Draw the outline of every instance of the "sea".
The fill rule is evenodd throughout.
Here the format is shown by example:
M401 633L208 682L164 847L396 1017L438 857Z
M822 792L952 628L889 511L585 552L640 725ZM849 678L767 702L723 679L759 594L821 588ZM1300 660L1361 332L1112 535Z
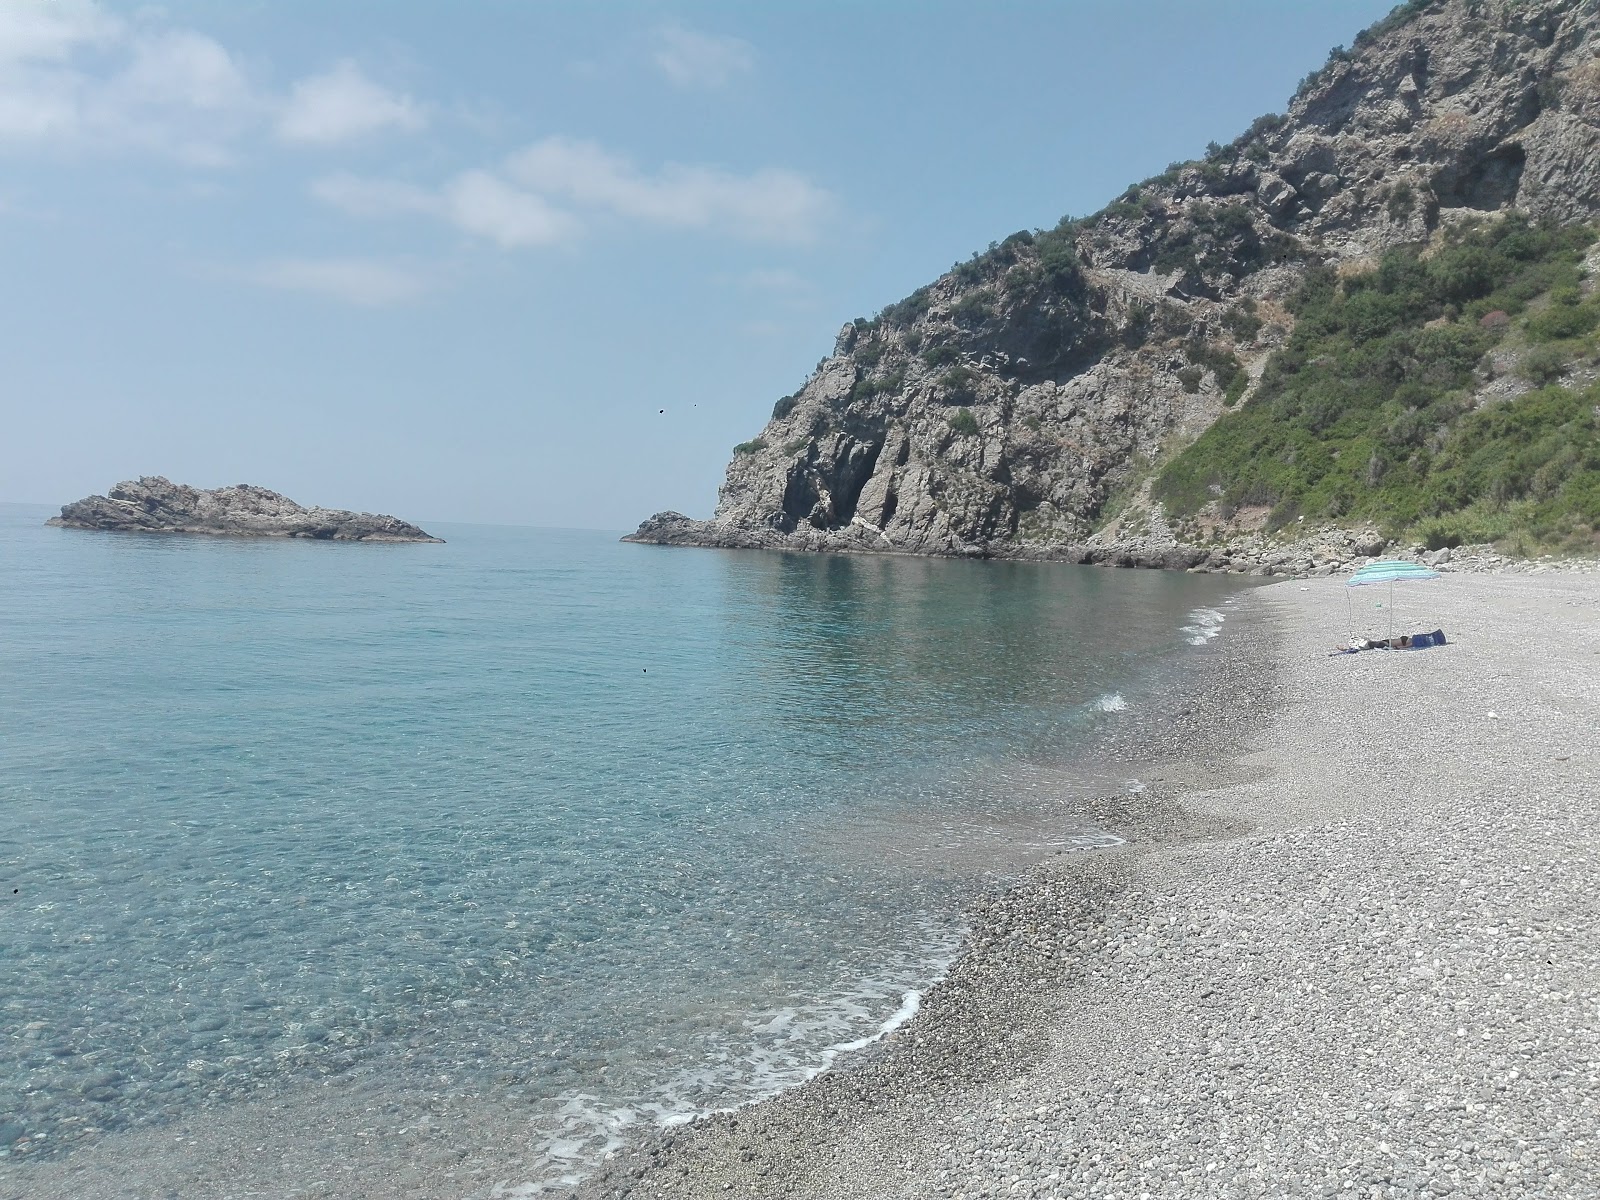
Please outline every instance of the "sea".
M376 545L103 533L45 528L46 508L0 505L0 1196L41 1194L75 1158L104 1174L179 1152L187 1131L236 1129L260 1148L282 1190L320 1154L414 1169L415 1194L537 1196L565 1188L644 1128L746 1103L804 1081L908 1018L960 948L963 909L1046 854L1091 854L1120 840L1081 815L1085 798L1139 785L1137 759L1117 732L1224 639L1242 584L1222 577L1037 564L679 549L620 544L615 533L425 523L446 545ZM300 1158L270 1153L296 1129Z

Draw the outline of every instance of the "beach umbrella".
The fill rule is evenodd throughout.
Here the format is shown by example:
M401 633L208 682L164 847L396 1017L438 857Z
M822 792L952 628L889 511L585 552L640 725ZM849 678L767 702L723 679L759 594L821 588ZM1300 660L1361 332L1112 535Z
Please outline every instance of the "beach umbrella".
M1347 589L1366 586L1388 585L1389 592L1390 638L1394 633L1393 590L1395 583L1438 579L1441 573L1423 565L1403 560L1386 560L1370 563L1360 568L1347 580ZM1347 590L1347 610L1350 606L1350 594Z

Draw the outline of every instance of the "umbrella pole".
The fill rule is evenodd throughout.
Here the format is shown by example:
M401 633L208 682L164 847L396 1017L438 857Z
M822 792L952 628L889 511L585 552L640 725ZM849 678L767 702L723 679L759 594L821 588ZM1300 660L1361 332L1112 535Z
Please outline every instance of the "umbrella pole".
M1390 580L1389 636L1392 643L1394 635L1394 581Z

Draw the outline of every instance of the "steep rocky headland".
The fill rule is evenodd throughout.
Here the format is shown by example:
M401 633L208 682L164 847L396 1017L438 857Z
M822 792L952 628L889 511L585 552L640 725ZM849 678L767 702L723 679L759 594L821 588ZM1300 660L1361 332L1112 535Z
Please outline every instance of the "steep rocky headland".
M1498 545L1515 553L1594 551L1600 526L1599 300L1592 299L1592 222L1600 208L1600 9L1579 0L1410 0L1305 79L1285 114L1264 116L1233 142L1132 187L1096 215L1006 237L872 318L853 321L798 391L779 400L760 435L736 448L711 521L657 513L628 540L669 544L1071 559L1162 566L1225 566L1285 545L1305 559L1337 560L1343 547Z
M278 493L249 484L206 490L175 484L157 475L117 484L106 496L94 495L64 506L60 515L46 523L62 528L239 536L271 536L343 541L399 542L442 542L419 528L392 516L302 506Z

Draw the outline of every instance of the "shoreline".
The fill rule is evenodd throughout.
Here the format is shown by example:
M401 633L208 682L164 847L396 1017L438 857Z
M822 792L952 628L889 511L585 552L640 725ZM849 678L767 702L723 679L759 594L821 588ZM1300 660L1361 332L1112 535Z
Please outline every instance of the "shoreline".
M406 1089L374 1064L359 1063L343 1075L180 1115L170 1122L115 1130L60 1155L0 1157L0 1199L41 1200L46 1196L191 1194L414 1197L418 1200L529 1194L528 1179L545 1178L544 1141L530 1136L530 1111L465 1078L440 1086ZM927 868L976 880L968 895L1005 886L1030 864L1052 854L1050 835L1120 812L1114 799L1086 800L1126 780L1126 770L1087 786L1076 776L1076 755L1060 764L1018 762L994 798L1003 800L1014 787L1022 810L1036 807L1025 795L1047 798L1037 814L1016 814L1015 824L982 806L980 824L985 838L939 848L949 835L936 832L924 850ZM1101 766L1109 749L1143 743L1186 723L1211 721L1185 688L1129 690L1133 705L1095 719ZM612 1130L626 1147L650 1125L654 1103L640 1103L637 1112L584 1100L569 1122L572 1143ZM1139 805L1141 818L1154 825L1169 824L1176 816L1155 780ZM1188 664L1177 676L1186 684L1218 661L1212 648L1172 647ZM815 1070L824 1071L835 1057L853 1057L841 1043L864 1040L848 1033L820 1047ZM952 935L936 967L901 985L921 990L945 971L956 946ZM920 832L876 826L856 831L867 842ZM1211 601L1231 615L1249 587L1244 584ZM550 1110L541 1107L539 1133L548 1132ZM953 936L964 905L949 908ZM565 1187L547 1185L533 1195L564 1194ZM899 990L880 1015L904 1003ZM396 1153L376 1157L380 1145Z
M591 1150L631 1139L659 1115L680 1110L654 1091L535 1092L514 1075L523 1060L513 1055L446 1077L408 1066L414 1056L353 1058L339 1042L328 1042L334 1074L311 1072L216 1103L157 1094L135 1111L147 1119L115 1129L90 1128L76 1145L46 1129L35 1145L0 1146L0 1197L28 1200L84 1195L229 1194L410 1197L485 1196L501 1181L514 1193L580 1154L586 1168ZM909 850L898 886L887 887L890 940L905 938L916 950L923 911L931 864L935 876L978 881L963 894L1009 882L1026 865L1071 842L1073 801L1123 784L1125 774L1083 785L1070 777L1073 755L1063 764L1004 754L958 775L937 772L957 803L921 828L867 811L835 846L833 821L795 848L822 866L879 848ZM790 1040L819 1052L876 1031L909 989L921 989L944 970L956 947L965 901L933 904L943 939L929 968L900 973L879 957L865 964L862 989L890 986L862 1003L852 976L821 980L820 1005L844 1013L839 1027L824 1022ZM1156 711L1177 693L1136 684L1174 673L1154 663L1120 682L1133 705L1104 709L1086 687L1073 708L1104 749L1143 720L1162 725ZM1170 640L1174 661L1210 663L1214 652L1181 644L1198 613L1230 612L1241 585L1170 580L1185 603L1162 606L1155 634ZM728 1059L755 1083L772 1073L769 1051L786 1048L785 1030L811 1016L804 1005L773 1033L751 1033L749 1054ZM686 1097L699 1109L737 1102L758 1092L740 1078L725 1098L703 1089ZM323 1051L307 1046L294 1060L314 1068ZM787 1072L760 1093L800 1082ZM416 1061L443 1061L423 1049ZM676 1071L663 1080L681 1090Z
M1110 802L1160 819L1123 849L1045 860L1020 885L977 904L964 951L912 1021L804 1085L757 1104L666 1130L615 1157L574 1196L927 1197L1184 1194L1599 1195L1600 954L1594 949L1600 867L1591 853L1600 759L1586 744L1600 720L1600 582L1592 573L1451 574L1411 610L1452 635L1451 646L1425 652L1325 657L1344 637L1341 579L1296 580L1251 592L1245 619L1219 642L1227 661L1211 686L1273 666L1255 721L1174 730L1159 788ZM1549 866L1563 847L1572 861L1553 884Z
M1457 571L1509 573L1600 569L1600 557L1547 554L1516 558L1487 543L1431 548L1419 542L1407 544L1372 527L1318 527L1268 533L1262 528L1240 527L1212 542L1183 542L1170 535L1124 536L1103 531L1075 543L1036 543L1005 540L937 546L896 544L872 526L854 522L838 530L818 530L805 525L789 533L767 526L749 526L718 519L694 519L675 512L661 512L643 521L637 530L620 538L623 543L693 549L746 550L803 554L832 554L1049 563L1128 569L1165 570L1272 577L1327 576L1349 571L1377 558L1402 558L1431 565L1452 564Z

